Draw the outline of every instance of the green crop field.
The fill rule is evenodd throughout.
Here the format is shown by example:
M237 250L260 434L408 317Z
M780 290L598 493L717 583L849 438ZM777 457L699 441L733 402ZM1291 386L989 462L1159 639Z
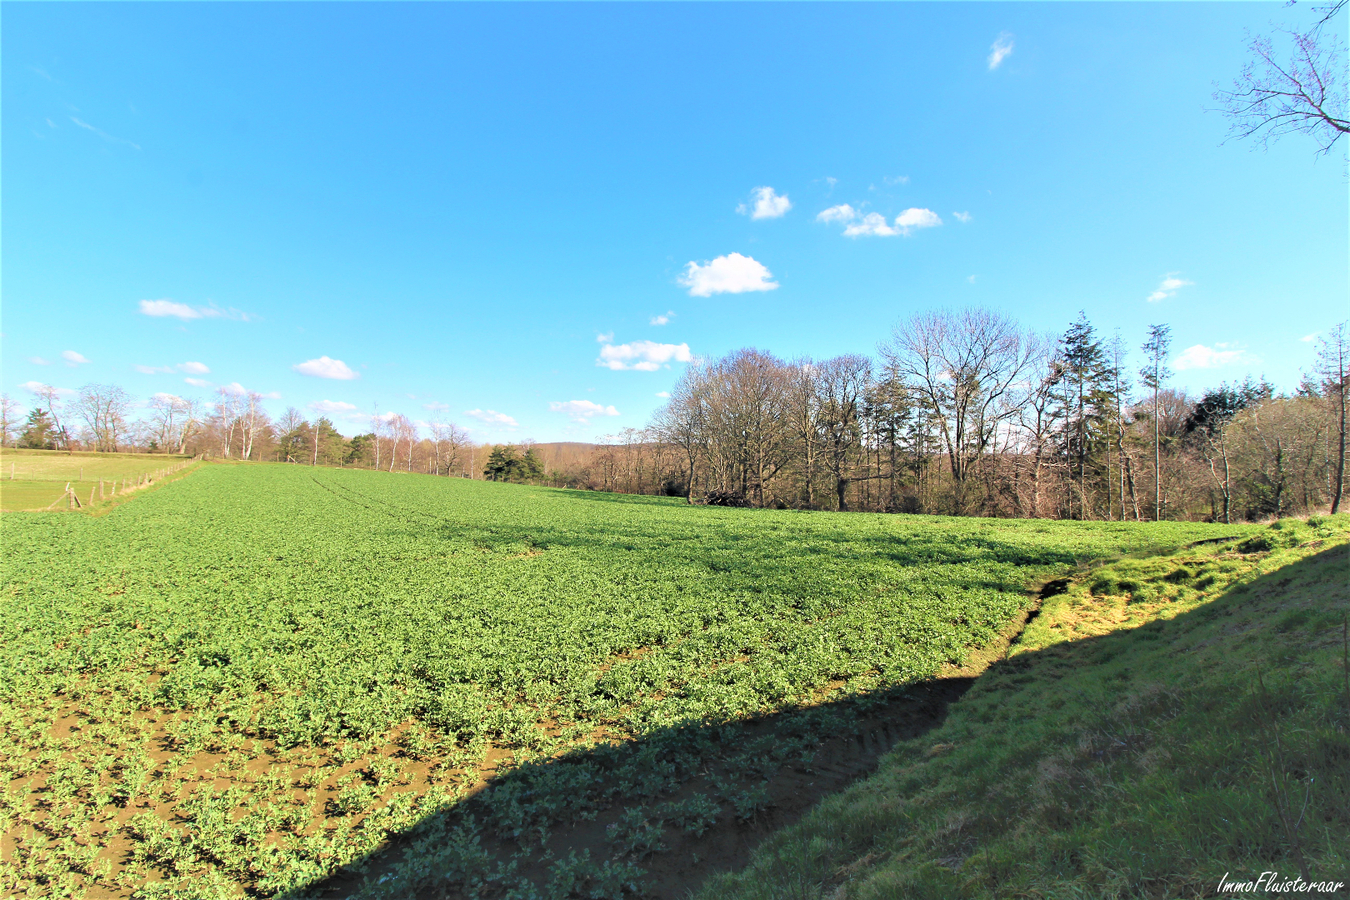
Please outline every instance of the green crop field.
M40 450L19 450L7 448L0 452L0 511L27 511L44 510L55 505L56 509L79 508L75 503L61 503L68 486L84 506L104 504L122 491L133 488L147 478L159 478L160 474L185 467L191 459L187 455L75 452Z
M666 844L713 829L754 823L772 801L766 784L786 764L810 765L822 746L888 700L991 643L1034 601L1027 586L1095 559L1255 531L1252 526L1014 521L701 508L669 500L283 465L207 466L100 516L62 513L4 515L0 629L0 894L38 896L242 897L332 894L532 896L616 896L641 885ZM577 822L597 823L582 853L554 836ZM772 715L773 728L737 724ZM395 834L392 851L372 857Z

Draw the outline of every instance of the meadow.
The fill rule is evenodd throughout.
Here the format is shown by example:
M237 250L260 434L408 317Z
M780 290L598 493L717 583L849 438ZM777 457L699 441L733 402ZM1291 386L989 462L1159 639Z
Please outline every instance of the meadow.
M5 448L0 453L0 511L29 511L71 509L105 506L123 494L187 468L192 460L189 456L163 454L72 452ZM65 502L67 489L74 493L79 502Z
M618 896L641 888L665 844L758 819L772 804L770 778L787 764L809 767L829 741L859 728L871 704L886 703L994 643L1037 601L1032 585L1104 558L1167 551L1196 541L1248 535L1256 526L1010 521L689 507L679 500L544 489L410 475L272 465L208 465L101 515L51 513L1 516L0 631L0 891L15 895L178 897L381 895ZM578 820L605 826L581 853L552 837ZM773 716L772 732L741 726Z

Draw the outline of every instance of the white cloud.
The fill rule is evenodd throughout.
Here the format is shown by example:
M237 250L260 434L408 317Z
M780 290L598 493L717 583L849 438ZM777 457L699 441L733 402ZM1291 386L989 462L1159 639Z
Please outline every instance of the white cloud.
M890 177L884 177L883 181L887 186L902 185L908 184L910 180L909 176L905 175Z
M18 386L34 394L38 394L47 390L49 386L43 383L35 381L28 381ZM76 395L76 390L65 388L50 388L55 392L58 397L66 397Z
M277 391L272 391L270 392L262 393L258 396L265 399L281 399L282 395Z
M172 367L166 366L160 367L137 364L133 366L134 370L140 373L149 375L154 374L170 373L173 371Z
M779 287L766 267L753 258L734 252L702 264L692 261L686 265L685 272L678 280L681 285L688 288L691 296L707 297L719 293L736 293L773 290Z
M904 211L896 220L896 225L903 234L908 235L911 230L940 226L943 222L936 213L928 209L911 208Z
M306 375L322 378L340 380L351 380L359 378L359 374L348 367L343 361L323 356L292 366L293 370Z
M827 184L829 190L833 190L839 179L831 176L826 176L824 179Z
M868 236L892 236L900 233L900 231L888 225L884 216L878 213L868 213L847 226L844 231L844 235L849 237Z
M602 347L596 365L618 371L623 370L654 371L673 362L691 362L692 356L687 343L675 344L665 344L642 340L620 345L607 345Z
M825 223L839 222L844 223L852 221L856 218L857 212L848 204L840 204L824 210L817 215L816 220Z
M142 149L139 145L129 140L113 136L102 130L71 115L70 120L79 127L86 129L97 134L110 142L126 144L138 150Z
M27 358L30 363L37 365L50 365L51 361L45 359L37 356Z
M784 215L792 206L787 195L777 195L771 186L761 186L752 189L753 207L742 202L737 208L737 212L741 214L748 214L754 219L778 218Z
M662 392L657 392L655 396L659 398L669 398L671 394L667 391L660 391Z
M183 382L201 388L211 387L211 383L210 381L198 378L190 377L186 377Z
M552 411L565 413L574 421L581 424L587 424L590 418L600 416L619 416L619 411L612 405L607 407L587 400L573 400L564 402L550 402L549 406Z
M1302 342L1306 343L1310 343L1314 341L1318 336L1322 332L1317 331L1304 336L1299 339Z
M649 324L653 326L662 326L667 325L672 318L676 315L673 311L667 311L666 313L655 316L649 320ZM612 332L609 339L612 340Z
M596 341L600 343L609 343L613 341L613 331L597 334Z
M152 400L164 402L180 403L184 402L182 398L177 395L161 392L152 395Z
M967 277L968 283L972 284L976 283L977 276L973 274Z
M1168 273L1161 282L1158 288L1147 297L1147 301L1151 303L1158 302L1172 296L1182 287L1192 285L1193 282L1175 277L1178 273Z
M318 412L329 413L351 412L357 409L356 405L350 403L339 401L325 400L311 402L308 407Z
M465 412L465 414L484 422L488 424L497 425L514 428L518 426L517 421L511 416L489 409L485 410L481 409L473 409Z
M61 356L68 366L73 367L83 364L88 364L90 361L81 354L72 350L66 350L61 353Z
M210 369L204 363L193 361L188 361L178 365L178 369L183 372L194 375L201 375L210 373Z
M213 305L195 307L169 299L147 300L139 300L139 312L144 315L154 317L173 317L185 321L203 318L222 318L243 321L249 321L251 317L246 313L233 309L223 310Z
M221 386L221 389L227 393L237 396L242 396L248 393L247 389L241 384L237 382L235 382Z
M958 212L954 212L953 215L957 220L964 224L972 220L972 216L969 212L963 211Z
M991 71L999 67L1003 62L1014 51L1014 37L1011 33L1002 32L991 46L991 52L987 59L989 71Z
M1201 345L1195 345L1184 350L1173 361L1174 368L1178 371L1193 369L1211 369L1237 362L1254 362L1239 345L1232 343L1217 343L1212 347Z

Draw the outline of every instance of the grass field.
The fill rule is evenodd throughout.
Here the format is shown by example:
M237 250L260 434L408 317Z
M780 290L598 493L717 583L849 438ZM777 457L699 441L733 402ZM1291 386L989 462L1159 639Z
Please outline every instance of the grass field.
M56 509L82 508L75 504L60 503L68 484L85 507L106 503L120 491L135 485L142 480L185 465L191 458L178 455L76 452L68 454L60 451L6 449L0 452L0 511L29 511L44 510L56 503Z
M768 813L773 775L788 765L809 767L830 741L859 729L869 710L989 644L1035 601L1028 584L1109 557L1254 532L1253 526L1034 522L698 508L675 501L342 470L211 465L99 517L46 514L4 516L0 675L0 891L19 895L180 897L299 896L322 894L512 896L615 896L650 883L664 847L712 829L750 827ZM598 828L580 849L553 837L578 821ZM397 833L396 853L370 856Z
M1350 896L1350 515L1305 523L1286 519L1255 537L1115 564L1079 577L1065 592L1047 600L1006 661L996 665L956 704L941 727L897 747L874 777L822 803L805 820L766 841L745 870L707 884L699 900L768 900L785 897L873 900L900 897L986 898L1266 896L1268 891L1219 892L1219 882L1252 883L1271 870L1280 884L1298 878L1321 889L1298 896Z

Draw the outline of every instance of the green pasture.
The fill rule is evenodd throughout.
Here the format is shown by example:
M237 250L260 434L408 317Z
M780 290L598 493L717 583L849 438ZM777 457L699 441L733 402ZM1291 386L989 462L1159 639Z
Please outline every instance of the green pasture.
M133 485L140 479L187 463L191 457L162 454L105 453L12 449L0 449L0 511L33 511L44 510L56 503L56 509L80 508L77 504L60 503L68 484L84 505L105 501L113 496L113 492L126 485Z
M159 897L306 896L337 874L357 890L374 850L420 823L438 855L371 879L367 895L412 896L422 877L481 897L609 890L640 881L644 859L661 843L662 809L688 829L757 815L770 773L790 758L809 761L823 739L852 727L846 698L878 697L923 680L988 643L1033 601L1028 584L1106 558L1171 550L1191 542L1254 534L1255 526L1013 521L688 507L682 501L285 465L208 466L98 517L36 514L0 518L0 787L0 893ZM619 803L632 811L602 853L562 860L549 838L561 822L584 820ZM782 728L757 744L726 728L772 712ZM492 771L501 786L469 799Z

